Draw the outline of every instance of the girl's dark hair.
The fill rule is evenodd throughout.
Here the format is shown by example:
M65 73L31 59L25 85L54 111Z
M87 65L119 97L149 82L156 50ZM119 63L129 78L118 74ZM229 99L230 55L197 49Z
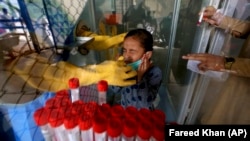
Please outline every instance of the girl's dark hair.
M134 30L130 30L126 35L124 38L125 39L129 37L132 37L139 41L143 47L144 47L146 52L149 51L153 51L153 38L150 32L145 29L132 29Z

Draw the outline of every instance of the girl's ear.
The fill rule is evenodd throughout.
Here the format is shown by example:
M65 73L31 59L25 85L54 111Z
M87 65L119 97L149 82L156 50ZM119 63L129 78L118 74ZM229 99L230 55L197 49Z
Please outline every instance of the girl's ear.
M152 56L152 51L147 51L145 54L147 58L151 58Z

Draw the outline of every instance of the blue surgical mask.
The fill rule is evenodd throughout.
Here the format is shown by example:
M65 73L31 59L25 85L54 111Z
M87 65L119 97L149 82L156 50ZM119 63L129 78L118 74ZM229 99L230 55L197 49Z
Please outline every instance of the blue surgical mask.
M137 61L129 64L127 65L131 66L134 70L138 70L138 68L142 61L140 60Z

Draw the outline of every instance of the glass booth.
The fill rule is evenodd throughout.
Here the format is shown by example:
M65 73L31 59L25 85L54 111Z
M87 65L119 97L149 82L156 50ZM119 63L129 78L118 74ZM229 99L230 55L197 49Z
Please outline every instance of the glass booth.
M215 29L204 23L197 27L197 22L199 18L198 14L202 8L208 5L213 5L217 8L223 9L226 15L241 18L247 18L246 14L250 7L245 7L245 11L239 8L250 4L245 0L236 1L230 0L136 0L75 0L71 1L65 0L17 0L20 7L21 15L25 17L25 22L29 29L33 29L36 36L32 38L33 44L38 50L51 47L59 53L63 50L67 49L71 50L72 44L74 41L73 33L75 27L82 19L87 29L97 34L113 36L126 32L134 28L144 28L151 32L154 38L154 51L153 62L160 67L163 73L163 82L159 92L160 97L157 108L162 110L167 114L166 122L176 122L180 124L188 124L201 123L202 116L208 107L212 107L206 99L210 93L213 93L214 87L219 90L225 81L215 80L209 77L195 73L187 69L187 61L182 59L182 55L194 52L205 52L217 54L224 53L228 55L237 56L240 49L233 47L240 45L243 41L239 39L234 39L222 31ZM104 51L96 52L90 52L86 55L80 53L76 56L71 56L75 60L82 60L80 61L72 61L79 66L89 64L101 62L107 59L113 59L119 52L119 46L116 49L112 48ZM214 86L215 83L221 85ZM234 13L238 10L237 14Z

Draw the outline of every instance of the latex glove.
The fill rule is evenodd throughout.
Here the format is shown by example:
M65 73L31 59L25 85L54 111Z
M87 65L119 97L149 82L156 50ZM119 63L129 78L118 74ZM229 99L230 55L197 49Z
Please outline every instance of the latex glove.
M95 65L89 65L82 68L79 68L72 65L66 62L60 62L58 65L59 68L64 70L63 76L62 74L60 78L61 79L62 79L61 83L62 82L66 83L71 77L78 77L81 85L88 85L96 83L101 80L105 80L107 81L109 85L120 86L127 86L132 85L136 83L136 79L132 79L136 77L137 73L136 71L132 70L132 68L131 67L126 65L124 61L119 60L117 61L105 61L99 64Z
M119 86L127 86L132 85L136 83L136 79L137 73L136 71L132 69L132 67L126 65L126 64L123 60L119 60L117 61L106 61L96 66L96 71L99 75L99 78L108 81L109 86L110 85Z
M99 35L90 31L90 30L86 25L84 22L85 21L80 20L77 25L75 29L74 30L74 36L84 36L93 37L94 39L94 41L87 45L86 46L87 49L92 50L98 50L98 51L107 49L115 47L119 47L119 45L123 42L124 38L127 33L124 33L113 36L101 35Z
M125 62L120 60L116 61L105 61L102 63L95 65L89 65L82 67L78 67L67 62L61 61L55 64L49 64L45 61L37 61L31 57L21 57L19 60L14 62L15 64L13 68L14 73L19 76L30 86L39 90L46 91L50 91L55 92L62 89L68 89L68 82L70 78L75 77L79 78L80 84L81 86L86 85L96 84L99 80L107 80L109 85L120 86L125 86L132 85L136 83L136 79L129 79L134 78L137 74L130 66L126 66Z

